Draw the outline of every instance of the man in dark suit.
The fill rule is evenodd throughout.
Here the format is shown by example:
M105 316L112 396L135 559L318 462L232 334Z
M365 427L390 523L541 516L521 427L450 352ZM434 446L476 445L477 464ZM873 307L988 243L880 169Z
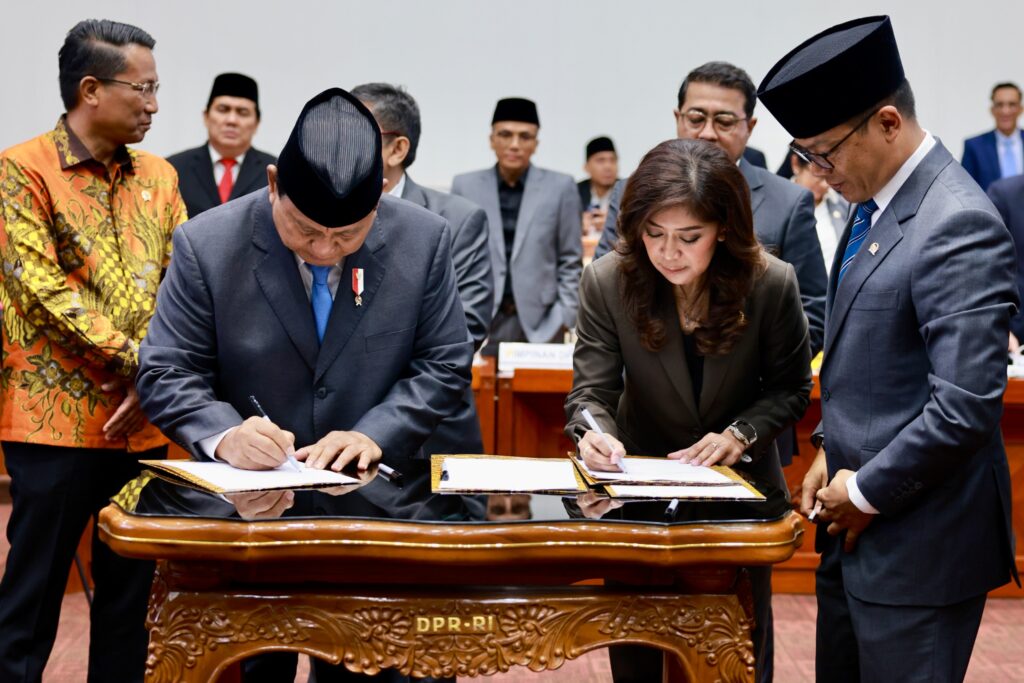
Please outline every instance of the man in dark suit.
M380 479L338 500L343 515L436 518L460 513L461 501L431 495L421 446L440 422L457 408L469 384L473 349L457 290L450 250L450 230L446 220L411 203L384 196L380 131L368 109L346 91L331 88L307 103L275 166L270 166L268 194L253 193L191 220L175 233L174 256L161 290L146 345L140 350L139 393L145 412L167 435L200 458L218 458L240 468L260 469L279 465L292 452L309 467L340 469L350 463L364 469L380 458L408 476L405 489L399 490ZM256 395L272 421L255 416L248 396ZM317 664L319 681L337 680L338 670ZM285 681L276 670L263 679Z
M989 187L987 193L999 212L1010 233L1016 247L1017 263L1017 285L1019 293L1024 293L1024 175L994 181ZM1024 338L1024 314L1019 310L1010 323L1009 351L1020 352L1020 339Z
M826 523L828 534L819 532L817 681L961 681L965 675L988 591L1009 582L1013 568L1009 475L999 424L1006 381L1006 345L1009 321L1017 305L1012 241L990 201L944 147L917 122L913 94L906 80L889 17L868 17L838 25L799 45L770 70L758 90L761 100L794 139L791 147L858 209L842 237L830 275L824 359L820 374L823 422L816 438L823 446L803 483L802 510ZM822 104L815 94L838 85L843 96Z
M582 250L579 196L572 177L532 165L530 161L538 146L539 119L535 102L522 98L506 98L497 103L492 120L491 145L498 160L494 167L455 176L452 193L466 198L485 209L488 217L495 300L489 340L482 353L497 355L498 342L561 342L565 331L575 325Z
M388 185L388 193L416 204L446 219L452 231L452 257L459 294L475 348L480 349L487 334L492 315L493 297L493 279L489 248L489 235L486 212L464 198L423 187L413 181L406 171L416 158L421 129L419 108L412 96L402 88L384 83L371 83L355 87L351 92L369 108L382 131L382 153L385 179ZM482 437L472 392L468 387L459 408L442 422L424 446L425 453L479 453L483 451ZM482 517L484 512L481 504L478 513Z
M588 141L584 169L587 174L587 178L577 183L583 214L583 234L598 235L604 227L613 187L618 180L618 157L612 140L604 135Z
M252 147L252 140L258 128L260 117L257 82L250 77L236 73L224 73L216 76L203 117L208 133L208 143L173 155L167 159L178 171L179 187L190 217L194 217L206 210L267 186L267 166L276 162L273 156Z
M798 280L805 313L808 317L812 355L821 350L823 339L826 276L817 235L813 196L808 191L748 162L743 155L757 120L753 115L756 96L755 86L745 71L725 62L709 62L690 72L682 83L678 95L678 108L674 111L678 137L703 139L718 145L738 164L750 187L755 231L759 240L771 253L794 266ZM624 183L619 182L614 191L603 234L595 254L595 259L613 249L617 238L616 224ZM792 446L779 445L784 464L788 464Z
M996 129L966 140L962 160L963 167L985 191L994 180L1020 175L1024 170L1024 132L1017 128L1017 121L1022 111L1021 91L1017 84L1006 82L995 85L991 94L991 112L996 124Z
M767 161L763 152L756 148L748 146L743 150L743 158L752 165L760 168L767 169Z

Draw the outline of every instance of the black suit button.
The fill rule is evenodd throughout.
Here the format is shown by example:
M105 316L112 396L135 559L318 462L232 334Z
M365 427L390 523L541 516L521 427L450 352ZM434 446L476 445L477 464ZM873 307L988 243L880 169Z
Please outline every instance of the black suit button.
M326 398L328 392L326 388L321 387L316 390L315 394L317 398L322 399Z
M830 393L828 389L826 388L822 388L821 395L822 399L826 402L830 400Z

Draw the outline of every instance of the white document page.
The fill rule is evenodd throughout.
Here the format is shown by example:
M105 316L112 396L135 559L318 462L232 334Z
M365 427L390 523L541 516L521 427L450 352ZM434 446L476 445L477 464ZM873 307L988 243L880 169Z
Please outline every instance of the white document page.
M605 482L626 482L645 483L662 482L670 484L734 485L738 483L722 473L708 467L696 466L682 463L678 460L671 460L663 458L627 457L625 459L625 473L596 471L586 467L582 460L578 461L585 467L588 474L597 480Z
M550 491L578 490L579 486L572 463L567 459L526 458L511 460L492 458L445 458L442 467L447 476L442 478L440 489L479 491Z
M265 490L300 488L315 486L355 484L360 483L358 479L333 471L307 468L300 462L301 472L296 472L288 462L272 470L243 470L222 462L209 462L167 460L152 463L166 469L176 470L207 482L213 487L225 493Z
M756 500L763 498L743 486L738 484L734 486L689 486L659 485L653 486L631 485L616 485L612 486L616 497L630 498L671 499L690 500L694 499L707 500L725 500L748 499Z

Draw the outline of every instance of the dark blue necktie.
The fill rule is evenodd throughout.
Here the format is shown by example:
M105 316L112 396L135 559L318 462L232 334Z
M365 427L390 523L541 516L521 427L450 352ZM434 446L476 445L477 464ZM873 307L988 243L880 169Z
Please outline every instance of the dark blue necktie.
M314 314L318 338L321 343L324 337L332 305L332 300L328 284L328 277L331 267L306 264L313 277L313 284L311 290L311 303Z
M838 277L837 284L841 281L846 271L852 262L862 244L866 238L871 226L871 215L878 209L877 205L872 198L865 202L858 205L848 242L845 249Z

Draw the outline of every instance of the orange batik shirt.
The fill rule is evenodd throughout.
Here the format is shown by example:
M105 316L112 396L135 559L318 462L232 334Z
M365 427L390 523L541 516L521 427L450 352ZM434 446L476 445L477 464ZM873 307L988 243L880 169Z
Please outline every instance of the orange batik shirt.
M178 191L176 171L164 160L141 151L120 148L113 173L93 158L61 118L54 130L0 153L0 296L3 337L0 422L0 439L74 447L144 450L167 443L161 433L149 423L125 440L107 441L101 430L125 395L125 390L103 391L100 386L111 381L132 382L138 367L138 348L153 313L158 286L171 255L171 233L187 216Z

